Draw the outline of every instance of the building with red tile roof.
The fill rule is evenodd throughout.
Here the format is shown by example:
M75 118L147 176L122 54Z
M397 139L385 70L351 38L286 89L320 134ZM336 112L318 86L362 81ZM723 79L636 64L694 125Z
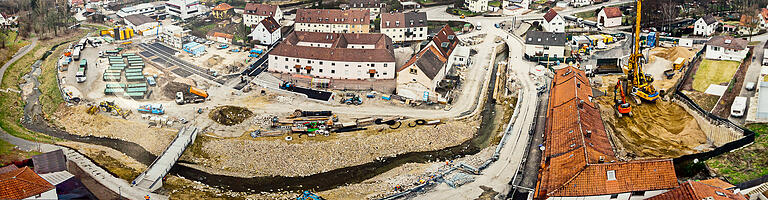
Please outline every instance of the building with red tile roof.
M621 11L618 7L604 7L598 14L598 24L603 26L606 27L614 27L619 26L621 25L623 13Z
M444 27L428 39L426 43L422 43L421 50L410 59L403 65L398 68L397 87L398 95L412 99L424 100L425 93L429 99L438 99L443 97L436 90L440 83L448 74L454 65L466 65L466 61L468 54L464 47L460 47L458 38L450 26L446 25Z
M55 186L45 180L28 167L23 167L1 174L0 175L0 199L58 199Z
M222 3L212 8L211 15L216 19L227 19L231 18L234 12L233 9L235 8L230 5L226 3Z
M268 17L272 17L278 22L283 19L283 14L279 6L275 5L263 4L251 3L247 3L243 14L244 22L246 26L252 27L256 26L263 20Z
M359 10L321 9L299 9L296 11L295 24L295 31L317 32L338 33L369 33L371 21L369 16L370 10Z
M647 200L747 200L747 198L741 194L737 194L730 190L724 189L720 187L706 184L702 182L698 181L687 181L676 188L659 195L651 197Z
M736 187L736 186L725 181L719 178L714 178L705 180L698 181L704 184L720 188L728 190L735 189Z
M556 71L550 93L544 145L546 149L543 153L541 167L535 193L536 199L553 199L571 197L591 197L595 198L614 197L636 197L645 198L662 193L678 185L673 163L671 159L622 162L618 161L600 115L598 104L593 101L592 89L584 72L574 67L567 67Z

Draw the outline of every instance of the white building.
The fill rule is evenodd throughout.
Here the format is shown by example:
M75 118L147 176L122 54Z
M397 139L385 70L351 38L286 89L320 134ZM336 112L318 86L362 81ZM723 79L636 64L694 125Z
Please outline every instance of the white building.
M164 15L166 11L165 5L166 1L158 1L156 2L144 3L133 6L125 7L120 9L116 14L118 16L122 18L131 15L137 14L141 14L149 16L155 16Z
M760 24L760 28L763 29L768 29L768 9L764 8L761 8L759 13L758 14Z
M268 17L260 22L252 31L249 35L252 39L259 42L259 44L266 45L271 45L276 43L281 37L281 32L280 30L281 26L276 22L274 18Z
M335 33L307 32L295 31L290 34L270 52L268 71L278 73L299 74L311 76L316 78L347 79L363 80L368 79L394 79L396 70L394 52L391 39L383 34Z
M551 9L542 17L544 18L544 22L542 24L543 30L549 32L561 32L559 33L565 32L565 28L566 24L565 19L560 15L553 9Z
M184 42L184 38L189 35L190 30L184 30L182 27L174 25L163 25L162 28L162 32L160 36L161 41L169 46L173 47L174 48L181 49L183 46Z
M159 22L145 15L141 14L135 14L124 17L124 21L126 26L134 30L137 34L142 35L154 35L158 34L157 26L159 26Z
M283 19L283 14L278 5L273 5L252 3L247 3L243 14L244 22L246 26L252 27L257 25L263 20L268 17L272 17L278 22Z
M397 87L397 93L401 96L412 99L423 100L425 96L430 99L440 99L441 95L436 90L444 79L455 65L466 65L468 61L469 51L459 46L459 40L450 27L446 25L432 37L428 43L422 47L420 51L410 59L402 66L398 68Z
M349 7L352 9L365 10L369 10L370 14L370 19L372 20L376 18L386 6L386 3L385 3L380 0L350 0L349 3Z
M28 167L18 168L14 165L8 165L8 166L0 168L1 173L0 174L0 199L58 199L58 196L56 192L56 187L41 177Z
M747 46L748 42L746 40L729 36L713 36L710 40L706 42L707 49L705 58L715 60L726 60L737 61L741 62L746 56L748 51Z
M465 3L465 5L468 9L469 10L476 13L483 13L488 11L489 9L489 5L488 7L489 1L490 0L466 0Z
M526 34L525 43L525 57L544 57L563 58L565 54L566 37L565 33L541 32L535 31L531 31Z
M380 28L380 32L390 37L394 42L417 41L426 40L428 35L428 29L426 12L410 12L406 13L385 13L381 14Z
M603 27L616 27L621 25L622 21L623 14L619 8L617 7L604 7L598 14L598 24L602 26Z
M298 9L296 13L295 23L294 27L295 31L316 32L337 33L368 33L370 30L370 25L369 10L350 10L328 9Z
M167 13L170 15L178 18L184 20L200 15L204 13L204 6L200 4L197 0L171 0L166 3Z
M698 19L694 24L694 35L706 36L710 36L715 33L716 30L719 23L714 17L710 15L705 15L707 16Z

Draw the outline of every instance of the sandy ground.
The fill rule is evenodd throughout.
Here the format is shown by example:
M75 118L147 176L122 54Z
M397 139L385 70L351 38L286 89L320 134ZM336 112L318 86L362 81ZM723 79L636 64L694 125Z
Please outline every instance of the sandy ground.
M411 128L404 124L400 129L392 130L385 125L373 126L367 130L347 133L334 133L330 136L304 137L298 138L294 133L292 141L286 141L281 137L270 137L252 138L246 135L239 138L219 139L209 137L194 144L202 146L202 151L207 156L185 154L184 158L203 165L192 166L213 173L244 177L277 175L288 176L304 176L329 171L334 169L367 163L381 157L388 157L407 152L435 150L459 144L467 140L476 133L479 122L475 121L451 121L437 126L419 126Z
M192 57L185 53L180 54L179 57L195 65L215 70L221 75L225 74L229 74L230 72L227 66L235 65L237 66L244 65L248 59L249 53L244 51L238 52L231 52L230 50L237 47L230 44L230 47L226 49L218 49L218 43L206 47L206 53L199 57Z
M600 104L601 115L608 130L614 133L612 139L619 152L619 156L626 158L670 158L697 152L693 149L706 143L707 139L694 118L679 105L666 101L658 101L654 103L644 103L640 105L632 104L632 117L617 118L613 107L613 86L608 87L604 85L601 90L608 91L608 95L596 98ZM603 82L615 83L618 76L603 76Z
M91 135L101 137L115 138L136 143L155 155L158 155L171 143L178 130L167 128L150 128L146 123L114 117L105 113L101 113L90 115L86 113L87 106L81 104L80 106L68 107L59 110L55 115L58 123L64 126L65 130L71 134L80 135ZM134 112L129 118L139 118L138 113Z

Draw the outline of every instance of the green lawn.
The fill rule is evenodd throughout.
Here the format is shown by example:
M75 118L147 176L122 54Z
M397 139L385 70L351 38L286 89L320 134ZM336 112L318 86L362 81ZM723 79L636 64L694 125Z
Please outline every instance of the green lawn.
M496 7L500 7L501 3L501 1L490 1L488 5L491 6Z
M706 163L714 172L727 178L732 184L737 184L763 176L768 174L768 124L749 124L746 127L758 134L753 144L733 152L729 152L714 158L707 160Z
M698 91L704 92L708 88L710 84L726 84L731 81L741 62L731 61L721 61L704 59L699 66L694 76L693 84L693 88Z
M586 12L575 13L574 16L578 18L584 18L582 19L587 20L596 21L596 17L597 17L594 11L584 11Z

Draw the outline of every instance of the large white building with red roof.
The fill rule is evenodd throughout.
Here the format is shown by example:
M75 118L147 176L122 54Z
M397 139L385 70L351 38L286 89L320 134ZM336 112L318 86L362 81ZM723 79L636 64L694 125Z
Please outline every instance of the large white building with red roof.
M268 71L272 72L303 75L315 78L340 79L362 80L371 79L394 79L396 70L394 52L391 39L383 34L337 33L309 32L295 31L285 37L283 41L270 51Z

